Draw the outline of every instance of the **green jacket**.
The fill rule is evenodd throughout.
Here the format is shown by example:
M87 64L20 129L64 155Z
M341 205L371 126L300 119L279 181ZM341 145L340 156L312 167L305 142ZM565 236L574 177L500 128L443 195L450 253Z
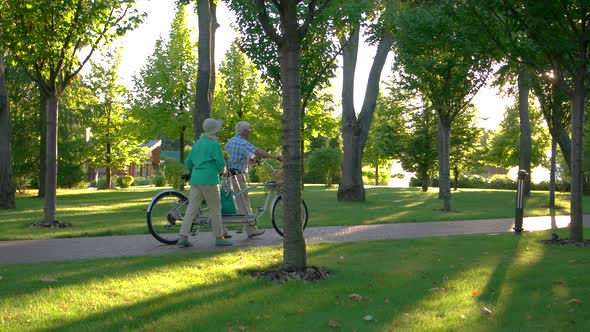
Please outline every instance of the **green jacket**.
M184 163L187 169L191 170L192 174L189 183L192 185L212 185L219 184L219 173L225 168L225 162L219 142L207 136L201 136L194 144L190 153Z

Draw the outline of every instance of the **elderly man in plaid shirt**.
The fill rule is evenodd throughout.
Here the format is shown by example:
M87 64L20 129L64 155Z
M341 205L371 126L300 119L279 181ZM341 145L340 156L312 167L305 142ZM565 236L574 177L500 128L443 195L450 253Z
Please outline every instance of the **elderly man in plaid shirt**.
M261 158L271 158L282 162L282 157L274 155L256 147L246 140L250 138L251 127L249 123L245 121L241 121L236 124L235 129L236 135L226 142L225 149L229 155L229 159L227 164L229 172L232 177L232 185L235 192L241 191L247 187L247 182L246 177L250 160L254 156ZM237 214L253 214L247 192L246 192L236 199ZM263 234L265 230L258 230L256 226L247 226L246 231L249 238Z

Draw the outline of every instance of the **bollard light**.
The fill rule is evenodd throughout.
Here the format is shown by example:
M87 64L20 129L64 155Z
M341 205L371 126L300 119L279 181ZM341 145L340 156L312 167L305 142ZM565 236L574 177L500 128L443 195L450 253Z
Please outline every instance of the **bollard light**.
M513 229L516 235L521 235L523 228L524 203L525 187L525 181L528 174L525 170L519 170L518 175L517 184L516 207L515 217L515 221Z

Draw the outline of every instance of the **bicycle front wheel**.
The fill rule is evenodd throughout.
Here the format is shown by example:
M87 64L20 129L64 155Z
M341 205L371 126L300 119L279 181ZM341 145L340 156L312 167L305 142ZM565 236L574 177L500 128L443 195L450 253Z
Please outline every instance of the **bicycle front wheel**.
M279 235L284 236L284 205L282 197L278 196L274 202L272 208L272 225L275 230ZM302 230L306 228L308 221L308 212L306 204L302 198L301 203Z
M182 220L185 214L188 204L188 199L183 193L173 190L167 190L156 195L149 204L147 211L147 225L152 235L159 241L166 244L176 244L178 240L178 233L182 224Z

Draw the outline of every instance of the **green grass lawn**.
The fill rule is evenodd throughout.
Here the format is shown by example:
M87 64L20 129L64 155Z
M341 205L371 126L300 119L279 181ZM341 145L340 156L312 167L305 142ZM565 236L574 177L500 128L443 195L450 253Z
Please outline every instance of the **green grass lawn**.
M314 244L307 247L308 264L327 268L334 275L328 279L316 282L290 281L282 285L251 277L250 271L264 269L281 261L282 248L261 247L213 253L189 252L172 255L0 266L0 330L7 331L357 331L590 331L590 259L588 247L551 247L540 244L537 240L549 238L549 232L535 232L519 237L511 234L449 237L345 243ZM560 235L566 238L568 230L561 230Z
M514 216L515 191L463 189L452 193L452 212L444 212L437 210L442 207L442 203L437 197L438 191L434 187L425 193L416 188L404 189L366 186L366 202L338 202L336 198L337 187L329 188L318 185L307 185L304 191L304 197L308 206L310 217L308 226L353 225L368 224L500 218L509 218ZM145 187L133 187L128 189L116 190L59 190L57 201L57 220L71 224L71 228L59 229L32 228L29 224L42 220L44 200L31 196L18 196L16 210L0 210L0 240L6 240L134 234L148 234L146 223L146 208L152 197L165 188ZM524 216L548 215L548 192L533 192L527 204ZM565 207L560 214L569 214L569 194L557 194L558 205ZM261 206L263 196L262 191L252 194L253 207ZM260 224L260 228L272 228L267 214ZM590 211L590 198L585 198L585 211Z

